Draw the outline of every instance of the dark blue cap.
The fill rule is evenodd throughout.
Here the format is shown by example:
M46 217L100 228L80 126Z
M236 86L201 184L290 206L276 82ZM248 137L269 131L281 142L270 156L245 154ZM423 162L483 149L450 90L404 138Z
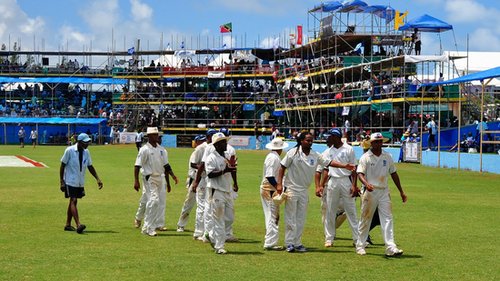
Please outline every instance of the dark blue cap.
M205 141L206 139L206 135L204 135L200 134L200 135L195 136L194 140L197 141Z
M207 130L206 134L208 137L208 135L210 136L218 132L216 131L218 130L216 130L212 128L211 128Z
M229 136L230 132L228 128L221 128L220 131L222 133L226 136Z
M333 128L331 129L326 133L323 135L332 136L336 136L340 138L342 138L342 133L340 129L337 128Z

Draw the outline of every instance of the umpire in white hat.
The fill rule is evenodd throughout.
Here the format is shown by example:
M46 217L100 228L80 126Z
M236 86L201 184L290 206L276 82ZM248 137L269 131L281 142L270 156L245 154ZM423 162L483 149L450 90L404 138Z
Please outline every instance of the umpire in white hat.
M266 148L271 151L267 155L264 162L262 179L260 190L261 199L265 220L266 231L264 241L264 249L269 250L283 250L284 248L278 244L279 238L279 212L280 214L279 204L273 200L273 196L278 195L276 191L278 173L281 165L281 157L282 151L288 147L288 143L284 142L281 138L275 137L270 143L266 144Z

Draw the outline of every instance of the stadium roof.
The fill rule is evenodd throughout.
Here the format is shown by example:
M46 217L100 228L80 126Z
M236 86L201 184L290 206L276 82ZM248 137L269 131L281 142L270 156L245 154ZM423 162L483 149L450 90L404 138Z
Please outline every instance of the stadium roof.
M64 125L70 124L81 125L96 125L107 122L107 118L64 118L58 117L42 118L38 118L32 117L34 118L18 117L0 117L0 123L5 123L10 124L14 123L21 124L41 124Z
M84 84L99 84L103 85L114 84L127 84L127 79L107 78L98 78L76 77L34 77L30 78L10 77L0 76L0 83L61 83Z
M424 84L424 86L429 85L438 85L451 84L455 84L474 81L478 80L482 81L488 79L498 77L500 77L500 66L494 68L479 72L463 76L445 81L438 82L432 83Z

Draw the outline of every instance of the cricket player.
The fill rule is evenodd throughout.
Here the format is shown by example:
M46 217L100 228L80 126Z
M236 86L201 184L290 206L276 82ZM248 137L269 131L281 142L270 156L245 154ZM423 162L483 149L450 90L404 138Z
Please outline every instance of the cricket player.
M307 210L308 200L308 188L312 181L318 165L325 166L332 166L341 168L345 168L351 171L355 169L355 165L339 163L335 161L329 161L323 158L319 153L312 150L313 137L310 132L301 132L297 137L297 145L288 151L286 155L282 161L278 176L277 192L280 194L286 189L287 197L285 204L285 223L286 227L285 234L286 252L306 252L307 250L303 245L301 239L304 227ZM288 168L288 171L285 177L285 172Z
M146 195L147 201L145 209L144 223L142 227L142 233L149 236L157 236L156 229L158 219L160 215L160 193L163 186L163 178L166 180L167 192L170 192L171 188L169 178L169 171L171 170L165 150L159 144L159 130L155 127L148 127L147 129L148 143L141 147L136 159L134 171L134 189L138 192L140 188L139 179L139 172L142 171L143 186Z
M277 178L281 160L280 157L282 151L288 147L288 143L284 142L281 138L274 138L270 143L266 144L266 148L270 150L264 161L263 174L260 190L262 206L264 211L266 231L264 245L264 249L269 250L283 250L283 247L278 245L279 235L279 211L280 213L279 205L274 202L273 195L277 194L276 190L277 182Z
M211 237L210 239L214 242L214 246L216 254L226 254L227 252L224 248L226 240L226 234L227 230L233 223L234 218L233 203L233 197L231 193L231 177L230 173L235 170L235 159L228 160L223 156L226 149L228 137L219 132L213 135L212 139L212 143L216 151L208 156L205 162L205 167L207 175L207 191L209 198L210 209L212 212L213 224L214 224Z
M356 185L356 173L345 169L329 167L328 176L329 180L326 189L324 202L325 204L324 226L325 238L325 247L332 247L336 232L336 221L338 208L342 206L347 216L351 228L353 244L356 243L358 236L358 222L355 201L355 197L359 196L360 191ZM342 133L340 129L336 128L330 130L329 134L332 141L332 145L323 155L326 159L349 164L355 165L355 156L353 148L346 143L342 143ZM322 190L316 192L322 193Z
M191 186L195 179L199 164L201 163L201 159L203 154L203 150L198 148L200 145L205 144L207 139L206 135L197 135L194 139L194 150L191 154L189 159L188 176L186 181L186 185L187 191L185 200L177 223L177 232L184 232L187 223L189 218L189 215L192 209L197 203L197 193L192 191ZM195 224L195 232L198 232L198 235L194 235L195 239L203 234L203 232L199 233L200 228L203 229L203 216L198 216L198 209L200 209L202 215L204 208L204 199L203 202L198 202L202 206L197 207L197 212Z
M402 255L404 250L398 249L394 241L392 207L388 185L388 176L389 174L400 193L403 203L407 202L407 197L403 190L391 155L382 150L383 142L388 140L380 133L373 133L370 138L371 149L360 158L357 170L358 176L361 181L365 186L366 190L362 196L361 219L359 226L359 236L356 245L356 253L360 255L366 255L365 248L371 222L377 207L381 225L383 238L386 246L385 255L389 257Z

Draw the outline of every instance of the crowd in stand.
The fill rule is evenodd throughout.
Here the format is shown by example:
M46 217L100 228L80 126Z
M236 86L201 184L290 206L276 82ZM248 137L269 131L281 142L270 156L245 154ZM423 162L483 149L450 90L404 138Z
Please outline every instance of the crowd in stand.
M103 90L98 92L94 91L90 92L83 89L78 85L69 88L67 84L51 85L35 83L33 84L19 84L15 90L7 90L3 88L0 92L0 116L21 117L53 117L57 116L72 117L107 117L108 113L111 119L118 116L123 115L120 109L113 110L112 99L113 92Z

